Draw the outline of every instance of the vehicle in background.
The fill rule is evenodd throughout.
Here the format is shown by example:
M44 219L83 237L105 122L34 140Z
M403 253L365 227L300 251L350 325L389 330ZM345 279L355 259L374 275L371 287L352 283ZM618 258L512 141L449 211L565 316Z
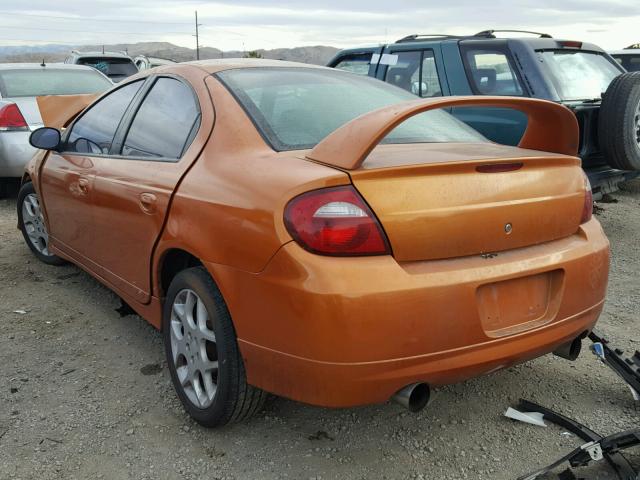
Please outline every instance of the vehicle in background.
M392 44L348 49L340 52L329 62L328 66L377 78L409 91L423 98L454 95L491 95L533 97L561 103L573 111L580 127L579 153L597 198L602 194L616 190L619 182L637 176L640 169L640 127L636 112L640 105L640 78L629 74L606 52L595 45L577 41L558 40L544 33L514 31L522 38L497 38L495 33L512 31L487 30L471 36L429 35L410 35ZM505 144L518 145L526 126L526 116L512 108L453 108L452 113L491 140ZM533 34L530 38L520 34Z
M21 64L0 64L0 182L5 185L8 179L22 177L25 166L36 150L29 144L29 136L32 130L42 127L43 123L36 101L36 97L47 95L69 95L101 93L112 87L113 83L103 74L90 67L73 65L55 64L19 63Z
M141 55L134 57L134 63L138 69L140 71L149 69L164 65L174 64L178 63L173 60L156 57Z
M64 63L69 64L87 65L96 69L107 76L115 83L122 81L125 78L138 72L138 69L129 55L125 52L80 52L75 50L65 59Z
M636 71L640 71L640 43L629 46L622 50L613 51L609 52L612 57L624 68L630 72Z

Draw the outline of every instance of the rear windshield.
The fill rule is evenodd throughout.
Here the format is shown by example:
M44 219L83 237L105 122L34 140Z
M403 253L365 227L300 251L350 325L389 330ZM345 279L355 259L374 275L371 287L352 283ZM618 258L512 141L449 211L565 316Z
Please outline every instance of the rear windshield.
M640 53L636 54L628 54L612 54L613 58L629 72L640 71Z
M66 95L102 93L114 85L110 81L98 73L89 69L59 69L48 67L31 69L0 70L0 94L4 97L28 97L46 95Z
M80 58L76 64L87 65L97 69L104 74L111 77L111 76L124 77L132 75L138 72L138 69L132 61L126 58L113 58L97 57L95 58L88 57L84 58Z
M614 78L621 73L614 63L602 54L594 52L567 50L548 50L537 52L547 67L553 84L560 98L567 101L599 99Z
M402 102L416 100L415 96L399 88L377 80L336 70L325 70L306 68L249 68L224 71L216 74L227 86L248 113L262 134L276 150L310 149L337 128L363 114L382 107ZM415 116L391 132L382 143L476 142L488 141L481 135L443 110L435 110Z

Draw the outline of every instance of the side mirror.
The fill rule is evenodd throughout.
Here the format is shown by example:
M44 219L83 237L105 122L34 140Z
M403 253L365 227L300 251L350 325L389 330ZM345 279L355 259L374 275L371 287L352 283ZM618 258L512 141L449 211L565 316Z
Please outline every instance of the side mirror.
M36 129L32 132L29 138L29 143L36 148L46 150L57 150L61 142L61 136L60 131L54 128L46 127Z

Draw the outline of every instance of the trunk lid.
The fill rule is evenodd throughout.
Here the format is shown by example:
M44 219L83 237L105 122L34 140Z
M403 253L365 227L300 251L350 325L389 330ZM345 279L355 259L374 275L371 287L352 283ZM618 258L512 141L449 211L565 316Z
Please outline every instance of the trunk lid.
M546 242L572 235L579 229L584 202L585 186L579 158L487 143L477 144L442 144L381 145L374 149L360 169L349 171L353 183L378 217L389 239L394 257L399 261L431 260L497 252ZM497 164L515 164L512 171L485 173L481 171Z

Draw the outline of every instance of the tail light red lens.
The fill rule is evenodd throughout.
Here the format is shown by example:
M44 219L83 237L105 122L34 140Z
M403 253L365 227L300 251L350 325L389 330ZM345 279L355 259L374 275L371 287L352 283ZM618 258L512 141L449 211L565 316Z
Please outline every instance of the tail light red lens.
M583 43L579 41L559 41L560 45L565 48L575 48L579 49L582 48Z
M385 235L376 217L357 192L352 186L341 186L312 191L301 195L290 201L285 210L284 219L287 229L296 242L308 251L319 254L334 256L357 256L390 254L390 249Z
M588 178L585 173L584 177L585 185L585 196L582 215L581 220L581 224L588 222L592 218L593 212L593 197L591 185Z
M10 103L0 107L0 130L25 130L29 128L23 116L18 107L15 103Z

